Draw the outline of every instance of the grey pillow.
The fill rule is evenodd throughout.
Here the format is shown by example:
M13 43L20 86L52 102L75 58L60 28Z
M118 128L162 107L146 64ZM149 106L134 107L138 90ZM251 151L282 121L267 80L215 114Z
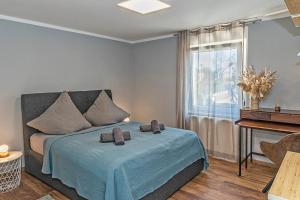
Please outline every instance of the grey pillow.
M109 97L106 93L105 91L102 91L97 98L93 104L84 115L87 120L92 124L96 126L100 126L105 125L117 123L122 121L130 115L125 111L116 105Z
M91 125L83 116L76 106L75 106L67 92L63 92L53 104L43 113L38 117L27 123L28 126L32 127L41 131L47 134L64 134L77 131L91 127Z

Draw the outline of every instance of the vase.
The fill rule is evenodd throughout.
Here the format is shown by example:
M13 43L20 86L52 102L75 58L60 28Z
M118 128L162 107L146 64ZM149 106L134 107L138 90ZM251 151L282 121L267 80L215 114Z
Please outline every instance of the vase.
M259 105L260 101L258 98L255 98L251 97L251 101L250 108L252 110L258 110L259 109Z

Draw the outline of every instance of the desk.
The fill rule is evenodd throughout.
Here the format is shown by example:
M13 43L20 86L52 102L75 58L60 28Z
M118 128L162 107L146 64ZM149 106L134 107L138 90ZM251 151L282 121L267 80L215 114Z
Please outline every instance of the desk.
M287 152L283 161L276 176L271 188L268 194L268 199L271 200L280 200L284 199L293 200L300 200L300 153L291 152Z
M264 108L257 110L241 109L240 114L240 119L235 122L236 125L239 125L239 163L238 176L241 176L241 167L244 162L245 164L245 169L247 169L248 161L249 156L251 163L253 155L259 155L264 156L264 154L253 152L253 129L261 130L270 131L270 133L275 132L280 132L288 134L293 133L300 132L300 111L290 110L283 110L280 112L276 112L272 109ZM242 141L243 129L245 129L245 157L246 158L242 159ZM248 140L249 128L250 130L250 151L248 154Z

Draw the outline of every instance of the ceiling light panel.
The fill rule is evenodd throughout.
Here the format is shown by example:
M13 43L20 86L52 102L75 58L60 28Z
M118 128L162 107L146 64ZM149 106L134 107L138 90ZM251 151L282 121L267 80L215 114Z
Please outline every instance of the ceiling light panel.
M171 7L171 6L161 1L157 0L127 0L129 1L125 1L118 4L118 6L131 10L137 12L141 14L146 14L150 13L164 9Z

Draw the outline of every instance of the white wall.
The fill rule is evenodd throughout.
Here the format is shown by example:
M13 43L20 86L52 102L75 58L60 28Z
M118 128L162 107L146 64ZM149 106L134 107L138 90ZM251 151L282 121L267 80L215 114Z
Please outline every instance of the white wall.
M112 89L113 95L116 102L122 107L131 113L132 109L131 103L133 83L132 68L132 57L131 46L123 43L60 31L0 20L0 124L0 144L7 143L11 149L23 149L20 100L20 95L26 93L45 92L71 90Z

